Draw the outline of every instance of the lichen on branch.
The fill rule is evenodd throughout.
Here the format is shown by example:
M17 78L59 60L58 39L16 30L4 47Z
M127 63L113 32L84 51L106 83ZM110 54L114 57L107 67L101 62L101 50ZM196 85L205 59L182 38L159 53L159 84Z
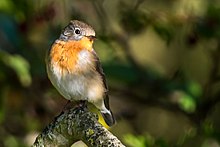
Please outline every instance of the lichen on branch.
M79 140L81 140L90 147L124 147L124 145L111 133L98 122L98 118L96 114L93 113L88 111L86 107L78 107L63 111L60 115L55 118L53 122L50 123L36 139L32 147L58 146L64 146L66 147L70 146L74 143Z

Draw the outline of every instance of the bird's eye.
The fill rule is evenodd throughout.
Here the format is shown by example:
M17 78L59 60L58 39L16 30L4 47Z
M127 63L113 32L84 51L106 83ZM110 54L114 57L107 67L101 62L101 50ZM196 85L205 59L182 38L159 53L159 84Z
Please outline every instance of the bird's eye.
M81 33L80 29L76 28L75 30L75 34L81 34Z

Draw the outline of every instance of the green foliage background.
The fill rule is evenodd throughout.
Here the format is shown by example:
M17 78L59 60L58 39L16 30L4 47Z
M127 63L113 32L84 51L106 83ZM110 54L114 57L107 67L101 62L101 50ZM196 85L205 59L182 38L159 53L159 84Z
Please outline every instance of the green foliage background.
M219 70L220 44L220 0L214 0L108 0L40 0L36 1L24 0L0 0L0 125L0 146L10 147L31 146L36 136L55 116L59 114L66 102L53 87L47 77L44 60L45 54L55 39L59 37L61 30L68 24L71 19L83 20L95 28L98 39L93 46L100 57L107 79L110 91L112 108L117 120L117 125L109 129L128 146L134 147L155 146L159 147L178 146L190 146L213 147L220 146L220 74Z

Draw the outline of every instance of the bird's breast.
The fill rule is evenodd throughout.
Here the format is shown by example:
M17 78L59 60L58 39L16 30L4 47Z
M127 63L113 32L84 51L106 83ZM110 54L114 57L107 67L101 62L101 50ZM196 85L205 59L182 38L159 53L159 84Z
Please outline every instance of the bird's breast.
M57 40L53 45L50 51L49 57L50 59L49 63L51 66L51 67L55 69L54 72L61 72L59 73L63 75L65 74L72 73L76 74L77 73L85 72L94 68L95 68L95 63L93 54L91 53L92 49L92 42L86 39L78 41L66 41L68 42Z

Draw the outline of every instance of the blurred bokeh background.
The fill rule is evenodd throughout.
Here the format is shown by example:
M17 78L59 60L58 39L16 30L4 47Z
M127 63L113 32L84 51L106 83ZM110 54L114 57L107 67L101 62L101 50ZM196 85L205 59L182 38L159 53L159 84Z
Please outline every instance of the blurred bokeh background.
M59 114L66 102L50 83L47 77L44 60L46 52L65 26L73 19L81 20L93 26L96 31L98 39L94 45L102 63L109 87L110 103L117 120L117 125L110 129L125 145L132 147L167 147L171 146L196 147L220 147L220 141L220 50L220 0L79 0L0 0L0 147L24 147L29 146L34 142L35 138L55 116Z

